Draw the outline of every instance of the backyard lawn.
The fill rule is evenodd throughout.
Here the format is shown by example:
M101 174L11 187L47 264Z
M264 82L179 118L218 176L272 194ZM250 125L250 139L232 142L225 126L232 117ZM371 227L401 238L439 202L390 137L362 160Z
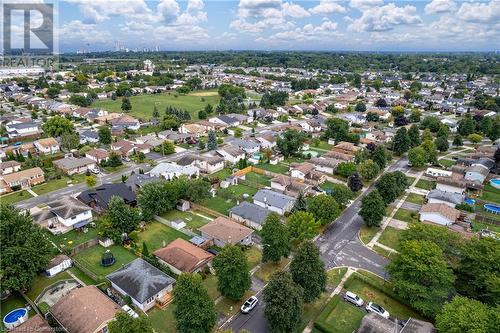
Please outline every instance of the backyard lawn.
M288 264L291 260L288 258L282 258L280 262L276 263L271 262L263 263L260 267L255 273L255 276L261 280L265 282L268 282L273 274L284 269Z
M214 108L218 103L219 97L216 90L206 90L204 91L195 91L185 95L181 95L175 92L170 92L159 94L148 94L132 96L130 98L132 109L129 114L136 117L147 120L151 118L155 105L162 116L166 107L170 106L188 111L193 119L198 119L198 112L210 103ZM118 98L114 101L110 99L106 100L98 100L93 103L91 107L100 108L112 112L121 112L121 98Z
M151 252L156 250L168 244L174 240L178 238L182 238L187 240L191 238L187 235L168 226L156 221L152 221L146 225L146 229L138 233L139 244L146 243L149 251Z
M203 201L201 204L206 207L210 209L225 215L228 215L228 210L237 204L237 200L238 201L244 200L243 195L248 194L249 201L253 195L257 192L256 188L245 185L240 184L238 185L231 186L226 189L220 189L215 197L212 197Z
M176 324L173 312L174 308L175 308L174 304L170 304L164 309L160 309L156 308L156 307L148 312L148 320L151 324L155 332L176 333Z
M114 245L108 248L105 248L99 245L96 245L81 252L76 255L75 258L80 264L97 276L99 280L104 279L106 275L111 273L137 258L132 252L119 245ZM116 262L111 266L107 267L101 266L101 261L102 255L108 250L114 255Z
M418 204L423 204L425 200L425 197L421 195L414 193L409 193L406 200L407 201L411 203Z
M72 230L66 233L58 235L54 235L48 231L46 231L46 235L48 236L49 240L58 246L62 248L72 248L78 245L98 237L97 232L97 228L87 228L88 231L86 233L82 231Z
M478 231L485 229L499 233L500 233L500 225L496 225L482 222L476 221L474 220L472 224L473 226L473 231L477 232Z
M435 188L436 183L437 182L423 179L420 179L415 186L415 187L427 190L431 190Z
M418 217L418 213L414 212L411 211L406 209L401 208L395 213L394 218L396 219L407 222L419 222Z
M98 283L95 281L90 277L82 271L82 270L75 266L74 266L68 270L80 280L87 285L92 285Z
M363 317L366 315L366 311L342 300L343 299L337 300L340 296L336 296L329 302L333 302L337 301L338 303L328 315L326 316L325 321L333 329L328 333L351 333L355 331L359 326ZM327 305L326 310L329 310Z
M397 250L399 246L402 232L404 231L388 226L387 226L378 241L378 242L391 248Z
M456 162L456 161L448 159L444 159L444 158L439 160L439 164L443 166L444 167L449 167L453 166Z
M214 178L216 177L220 179L218 180L223 180L231 175L232 175L232 170L227 168L225 168L221 170L209 175L210 178Z
M13 204L27 199L32 198L32 196L28 191L24 190L20 191L19 191L9 194L0 196L0 203L5 204Z
M254 172L250 172L246 174L245 177L246 182L250 183L251 184L257 184L263 186L270 186L270 180L271 178L265 176Z
M63 177L59 179L55 179L47 181L46 183L35 186L32 189L36 194L41 195L63 188L76 184L81 183L85 181L85 174L81 174L68 177Z
M490 185L491 184L485 184L483 192L480 198L484 200L500 204L500 189L497 189Z
M204 225L214 219L216 218L205 213L190 211L183 212L175 209L165 213L161 217L167 220L172 221L177 220L181 220L185 222L188 228L189 228L193 231L195 231L200 227ZM206 217L199 216L201 215Z
M0 313L2 320L6 314L15 309L19 308L24 307L28 304L26 300L20 295L16 293L11 294L7 299L1 301L0 306ZM32 310L30 311L29 312L29 317L33 316L36 313ZM0 324L0 331L4 331L1 328L3 328L3 320L1 326Z
M289 170L288 166L279 163L276 165L272 165L268 163L262 163L255 166L258 167L258 168L273 172L283 174L287 174Z
M40 295L45 288L57 282L58 281L72 279L72 277L66 272L62 272L51 278L43 275L38 275L34 278L30 290L25 294L34 302L36 298Z

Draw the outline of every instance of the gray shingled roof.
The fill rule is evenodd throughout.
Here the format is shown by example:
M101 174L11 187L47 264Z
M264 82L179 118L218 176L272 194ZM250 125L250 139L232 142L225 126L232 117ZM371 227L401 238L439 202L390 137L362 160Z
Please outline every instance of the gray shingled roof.
M265 202L269 205L275 207L281 208L285 208L289 203L295 201L295 198L280 193L265 189L261 189L254 195L253 199L260 202Z
M435 189L430 191L427 195L428 200L429 199L434 199L449 202L455 204L459 204L463 202L465 198L463 195L456 193L443 191Z
M268 216L272 212L255 204L246 201L242 201L239 205L232 207L229 211L234 214L239 216L245 219L256 223L262 225Z
M144 303L147 300L155 295L159 292L175 282L175 279L164 273L144 260L139 258L138 258L114 272L105 277L116 285L132 298L140 303Z

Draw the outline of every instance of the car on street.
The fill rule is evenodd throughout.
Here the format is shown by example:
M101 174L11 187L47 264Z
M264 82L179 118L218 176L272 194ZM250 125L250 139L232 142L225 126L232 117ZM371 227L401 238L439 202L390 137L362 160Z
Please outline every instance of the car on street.
M364 305L364 301L357 295L349 291L347 291L344 295L343 297L346 302L349 302L359 307L363 306Z
M367 312L373 312L387 319L389 319L390 316L389 312L384 309L384 308L377 304L372 302L369 302L366 307Z
M253 296L251 296L241 307L241 311L243 314L247 314L257 305L258 301L257 297Z

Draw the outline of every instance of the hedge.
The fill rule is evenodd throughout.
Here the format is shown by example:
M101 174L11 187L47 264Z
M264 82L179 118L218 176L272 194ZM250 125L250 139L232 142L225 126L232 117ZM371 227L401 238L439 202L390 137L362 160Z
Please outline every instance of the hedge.
M326 322L326 319L338 304L341 299L339 295L335 295L327 304L321 313L314 322L314 327L321 331L322 332L327 333L334 332L335 328L331 325Z

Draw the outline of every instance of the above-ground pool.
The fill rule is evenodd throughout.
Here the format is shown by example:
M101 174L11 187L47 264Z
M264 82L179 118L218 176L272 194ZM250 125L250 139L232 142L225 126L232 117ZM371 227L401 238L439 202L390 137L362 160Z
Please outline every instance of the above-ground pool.
M491 204L484 204L484 209L489 212L496 214L500 214L500 207L499 205Z
M473 199L468 198L464 200L465 203L472 206L475 204L475 200Z
M28 310L25 308L19 308L14 310L13 310L6 315L3 319L3 323L7 329L11 329L17 327L28 319Z
M498 189L500 189L500 178L495 178L497 179L492 179L490 180L490 184L494 187Z

